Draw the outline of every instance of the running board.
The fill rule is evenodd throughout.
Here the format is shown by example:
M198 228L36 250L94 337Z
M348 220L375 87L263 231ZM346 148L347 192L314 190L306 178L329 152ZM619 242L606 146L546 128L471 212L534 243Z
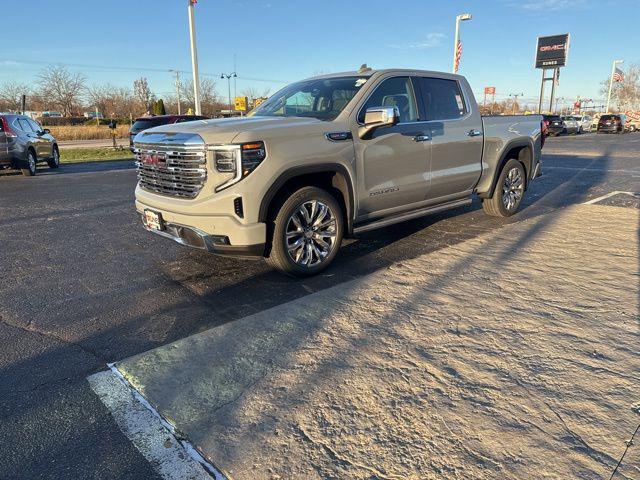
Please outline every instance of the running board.
M472 198L465 198L463 199L454 201L434 206L408 212L392 217L385 218L360 226L354 227L353 234L358 234L406 221L427 215L462 206L472 204Z

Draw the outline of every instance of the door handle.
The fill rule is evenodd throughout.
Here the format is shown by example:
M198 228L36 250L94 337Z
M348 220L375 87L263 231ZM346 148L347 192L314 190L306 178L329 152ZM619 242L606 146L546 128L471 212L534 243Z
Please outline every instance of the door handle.
M473 137L482 135L482 131L481 130L473 129L468 132L468 136Z
M429 135L417 135L412 138L414 142L420 142L429 141L430 139Z

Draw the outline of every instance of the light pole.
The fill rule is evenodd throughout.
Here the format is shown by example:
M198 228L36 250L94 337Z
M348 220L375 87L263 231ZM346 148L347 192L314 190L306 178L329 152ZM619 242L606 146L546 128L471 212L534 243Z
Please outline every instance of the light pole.
M181 96L180 91L181 87L180 78L180 72L177 70L168 70L171 72L175 74L176 78L175 83L177 98L177 105L178 115L182 114L181 113Z
M195 28L194 10L194 6L197 0L188 0L189 34L190 32L191 59L192 63L193 83L194 94L195 114L197 115L201 115L200 86L199 82L198 65Z
M458 65L457 58L458 54L459 34L459 26L461 21L466 21L472 19L472 15L468 13L464 13L466 14L461 14L456 16L456 21L454 42L453 59L452 73L457 73L458 69Z
M231 72L233 73L225 74L224 73L221 75L221 79L225 79L226 78L228 82L228 91L229 111L229 115L231 116L232 107L231 100L231 94L230 79L234 77L234 81L237 76L236 72Z
M512 114L515 115L516 113L516 106L518 106L517 99L518 101L518 97L520 97L524 96L524 93L518 93L516 94L509 94L509 97L513 97L514 99L513 103Z
M624 60L614 60L612 65L612 69L611 73L607 99L606 109L605 113L609 113L611 95L612 93L613 81L615 73L616 65L624 63Z

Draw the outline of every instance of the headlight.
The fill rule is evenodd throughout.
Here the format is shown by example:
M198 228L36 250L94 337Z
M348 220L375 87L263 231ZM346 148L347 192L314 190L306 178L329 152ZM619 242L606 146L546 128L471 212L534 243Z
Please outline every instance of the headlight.
M213 165L216 171L229 177L222 184L216 187L216 192L220 191L238 182L251 173L266 157L266 150L263 142L252 142L238 145L229 145L213 146L209 147L213 154Z

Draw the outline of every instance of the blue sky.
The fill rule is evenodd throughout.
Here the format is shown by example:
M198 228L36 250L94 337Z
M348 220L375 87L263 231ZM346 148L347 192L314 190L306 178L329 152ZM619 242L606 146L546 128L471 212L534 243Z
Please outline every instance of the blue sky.
M562 70L558 96L572 99L579 95L588 98L599 97L599 82L608 77L613 58L625 59L625 64L640 62L639 0L495 0L491 1L371 0L316 0L199 0L196 11L200 72L214 75L218 92L226 96L227 82L219 79L219 73L234 71L234 53L237 59L238 93L247 86L274 91L288 82L318 73L352 70L365 62L375 68L407 67L449 71L451 66L455 14L467 12L473 14L473 20L462 24L461 33L464 51L460 73L466 75L475 91L480 95L484 86L496 86L499 100L511 93L522 93L532 102L539 93L540 71L533 68L536 36L571 32L571 46L568 66ZM168 69L190 70L186 0L31 0L11 3L11 18L30 21L3 21L4 44L0 52L0 83L7 80L32 81L39 70L48 63L68 64L70 69L84 72L90 83L130 86L134 79L142 75L148 78L153 91L159 96L167 95L174 87Z

